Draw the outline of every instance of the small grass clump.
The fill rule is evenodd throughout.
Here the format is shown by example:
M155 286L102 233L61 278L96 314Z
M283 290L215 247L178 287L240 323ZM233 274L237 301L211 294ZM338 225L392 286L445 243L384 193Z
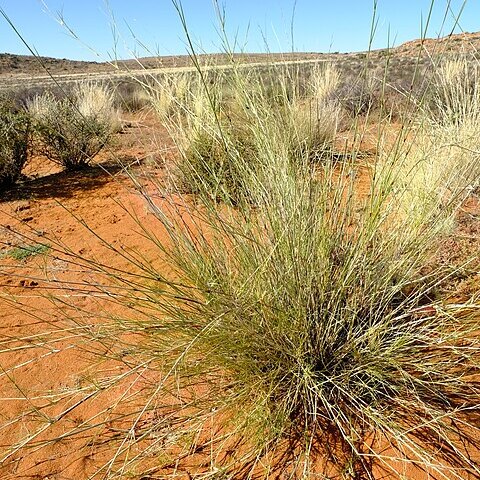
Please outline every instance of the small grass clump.
M114 105L114 95L107 86L85 82L76 85L71 96L61 99L55 97L48 92L34 98L28 105L28 109L35 122L35 130L39 139L39 150L49 159L63 166L68 170L76 170L84 167L108 144L119 125L118 115Z
M31 123L29 117L24 111L14 107L6 100L0 100L0 190L7 188L15 183L21 173L22 169L28 158L30 148L31 134Z
M478 115L480 99L479 74L478 64L465 57L461 57L453 60L449 59L441 62L433 77L431 88L431 96L429 104L430 115L439 122L446 124L451 123L456 124L460 124L473 116Z
M46 244L38 243L37 244L27 245L16 247L9 250L2 255L7 256L15 260L19 261L23 261L31 257L47 254L50 249L50 245Z
M115 94L116 104L123 112L137 112L143 110L151 105L150 98L146 92L144 87L133 81L127 82L125 81L118 84L115 89Z
M420 108L412 136L412 141L406 142L398 152L398 162L405 165L403 171L405 175L404 181L406 186L402 202L408 215L420 218L423 222L426 216L440 208L447 209L452 198L462 198L477 189L480 183L480 94L476 81L478 75L476 67L468 64L466 60L448 60L439 67L435 74L424 108Z

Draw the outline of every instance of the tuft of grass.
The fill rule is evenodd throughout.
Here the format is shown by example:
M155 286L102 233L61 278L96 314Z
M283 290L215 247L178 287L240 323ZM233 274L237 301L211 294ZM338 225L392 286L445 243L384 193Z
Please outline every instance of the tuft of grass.
M446 124L450 123L459 124L479 114L480 90L478 85L479 77L478 65L468 60L468 58L462 57L453 60L451 58L441 62L435 73L432 84L432 97L429 103L430 114L439 122Z
M177 98L169 104L175 106L176 115L162 116L179 149L179 156L173 172L177 187L186 192L212 195L218 200L231 204L251 200L248 186L243 183L247 176L238 169L253 172L269 159L264 158L265 143L288 157L293 163L303 157L318 160L329 156L334 138L341 118L341 109L332 97L334 70L330 68L316 70L315 81L305 89L295 73L284 68L273 66L262 73L253 71L247 72L233 65L229 75L219 75L209 81L202 73L182 91L181 97L174 97L174 91L169 98ZM153 102L158 112L165 112L165 102L158 102L159 96L153 89Z
M445 305L435 299L435 285L447 275L439 269L427 277L422 272L441 237L445 213L439 209L422 222L399 211L396 182L390 182L386 171L372 184L371 197L361 202L352 192L354 186L343 176L336 179L334 165L326 166L318 183L308 167L284 161L289 156L270 155L252 194L257 209L244 216L234 212L194 212L196 232L157 211L175 246L165 251L181 281L159 276L161 288L154 301L162 321L158 335L149 335L145 358L161 362L162 370L172 372L165 389L178 391L180 428L201 437L207 423L226 418L226 433L213 445L214 455L233 478L241 470L247 479L265 465L289 478L334 472L335 478L374 478L374 467L395 474L395 463L414 464L440 478L480 478L480 470L475 459L478 409L480 353L475 335L480 325L477 305ZM134 332L148 328L148 320L139 325L134 321L123 326ZM240 454L225 454L233 443ZM450 203L449 219L455 209Z
M219 182L213 185L200 174L191 176L192 185L203 202L193 205L177 194L159 201L140 182L136 183L168 240L161 240L152 224L137 223L143 235L154 243L158 256L169 268L157 268L140 254L125 255L110 244L112 251L130 261L136 273L113 271L95 260L88 265L99 275L105 275L105 284L98 288L122 308L122 315L106 315L106 322L91 337L106 343L109 356L126 363L127 372L83 392L87 397L120 385L129 375L134 385L144 367L156 380L142 379L143 404L127 414L135 419L116 444L116 454L98 474L121 477L125 471L140 471L150 457L167 459L144 471L168 479L186 473L196 478L298 478L373 479L389 474L399 479L412 468L438 479L480 478L478 437L480 353L477 336L480 326L478 299L456 304L443 303L437 288L452 273L442 267L431 269L431 257L450 232L457 212L470 190L470 180L476 168L476 154L465 147L461 156L452 154L451 144L439 143L437 124L418 110L418 121L397 132L393 142L380 130L377 161L366 167L369 189L362 192L351 170L357 167L355 147L342 163L329 156L313 166L309 154L292 155L288 124L275 120L292 104L263 97L263 90L236 88L244 82L231 83L229 95L238 97L228 114L248 115L245 149L232 141L241 137L222 126L224 110L217 110L215 90L207 92L201 112L213 116L210 125L221 125L204 141L220 143L247 200L219 202ZM200 452L207 452L209 466L194 463ZM199 120L189 111L183 121ZM465 145L465 137L458 138L459 148Z
M15 260L22 261L32 257L40 255L44 255L48 253L50 249L50 245L46 244L39 243L35 244L16 247L9 250L2 255L7 256Z
M136 82L130 81L132 82L121 82L116 86L115 91L116 102L120 109L126 112L137 112L150 106L151 105L150 98L146 91L145 87L141 86Z
M468 119L445 122L441 128L421 110L416 112L418 121L399 131L392 143L378 136L379 159L369 168L369 193L360 194L350 173L354 167L355 150L341 165L327 156L315 169L310 165L310 147L295 156L290 148L302 146L293 113L303 100L282 93L275 101L247 75L239 74L231 83L233 101L226 110L215 88L205 88L202 117L185 111L187 125L199 129L185 129L189 149L197 138L194 155L180 142L180 161L188 162L190 190L201 195L203 207L170 204L166 212L144 194L169 238L169 245L156 243L174 270L172 277L154 272L158 288L144 290L145 306L155 309L162 320L157 333L146 334L142 362L158 362L160 371L169 372L161 386L178 397L174 416L177 429L202 439L208 426L222 420L224 428L204 444L229 478L266 478L273 473L294 479L322 475L332 478L371 479L386 473L399 477L406 467L418 468L437 478L480 478L478 436L480 353L476 339L480 323L478 303L445 304L437 296L437 287L450 273L440 267L426 274L432 255L447 235L476 175L477 153L468 142L472 135L456 135L454 146L448 139L454 125L469 132ZM142 322L122 320L122 328L139 333L149 329L149 319ZM232 201L232 179L240 192ZM219 196L228 206L217 207Z
M420 108L411 134L412 140L405 143L397 153L397 162L403 166L402 170L406 187L401 201L404 205L406 214L412 217L418 217L422 223L431 213L435 215L440 209L447 212L453 198L459 198L459 202L478 187L480 176L480 92L476 86L477 69L464 60L449 61L442 64L435 73L434 80L424 106Z

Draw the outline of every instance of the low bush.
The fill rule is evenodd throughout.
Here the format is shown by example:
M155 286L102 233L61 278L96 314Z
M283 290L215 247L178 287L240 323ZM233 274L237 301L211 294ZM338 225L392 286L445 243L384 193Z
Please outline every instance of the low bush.
M373 108L378 107L380 94L375 87L375 81L371 78L366 78L362 76L355 79L350 83L342 83L337 90L336 95L338 100L346 112L347 112L354 117L360 115L365 115L370 112Z
M0 191L14 184L20 175L23 167L27 161L30 147L31 133L31 123L29 117L23 110L16 108L7 100L0 100Z
M114 106L114 96L107 86L90 83L81 83L74 88L72 94L62 99L57 98L48 92L36 97L28 103L28 110L34 119L35 129L39 142L39 149L46 157L70 170L80 169L86 166L110 141L114 132L119 128L118 114Z

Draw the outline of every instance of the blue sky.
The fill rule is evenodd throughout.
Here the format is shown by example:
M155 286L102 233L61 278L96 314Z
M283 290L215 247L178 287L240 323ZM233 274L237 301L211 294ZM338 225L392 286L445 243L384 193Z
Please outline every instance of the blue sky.
M164 55L186 53L186 47L180 21L170 0L92 0L5 0L0 0L0 5L27 41L41 55L73 59L100 60L115 56L128 59L134 54L143 56L148 54L141 44L145 45L153 53ZM294 48L299 51L358 51L368 49L373 12L373 0L297 0L294 19ZM236 38L246 51L264 51L266 44L271 51L288 51L292 50L291 23L295 0L218 0L225 5L228 32L231 39ZM432 0L378 0L376 16L378 23L372 48L391 46L420 37L422 21L426 20ZM208 52L219 51L220 42L217 31L218 25L212 0L182 0L190 31L199 47ZM461 10L464 0L436 0L433 6L433 13L428 35L432 37L450 33L454 23L454 16ZM480 0L467 0L456 31L480 31ZM27 54L27 49L4 20L0 17L0 52ZM60 14L79 38L74 38L57 22ZM447 12L445 24L442 28L448 4L452 12Z

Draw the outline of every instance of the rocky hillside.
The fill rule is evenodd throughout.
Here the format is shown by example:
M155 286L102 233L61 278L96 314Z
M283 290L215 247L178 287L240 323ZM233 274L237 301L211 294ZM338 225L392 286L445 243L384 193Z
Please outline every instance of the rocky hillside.
M420 51L430 55L437 55L451 53L476 53L480 52L480 32L470 33L465 31L464 33L451 35L435 39L430 38L413 40L405 43L394 49L396 54L404 56L413 56L418 55Z

